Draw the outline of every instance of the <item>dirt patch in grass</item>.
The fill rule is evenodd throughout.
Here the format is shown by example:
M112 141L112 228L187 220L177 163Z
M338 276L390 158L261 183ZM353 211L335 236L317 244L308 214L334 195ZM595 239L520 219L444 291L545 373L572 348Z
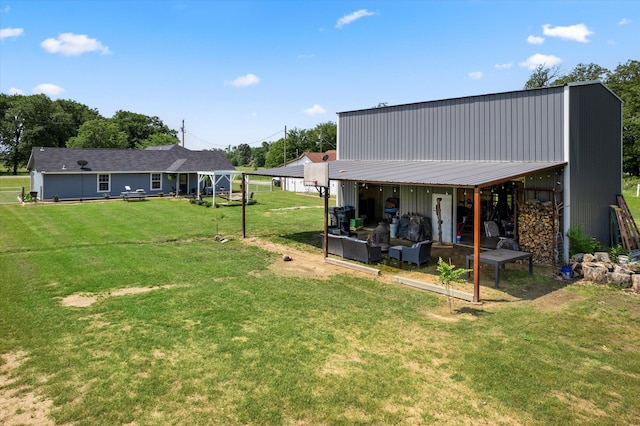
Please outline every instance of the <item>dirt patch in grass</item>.
M280 276L293 277L312 277L316 279L327 279L336 274L342 274L347 272L362 276L371 276L355 271L350 271L344 268L326 263L322 254L311 253L268 241L263 240L256 238L248 238L241 240L246 244L273 252L278 253L282 256L288 256L293 260L285 261L281 257L273 263L268 268L270 272Z
M156 290L173 288L173 285L163 285L165 286L143 287L135 287L118 289L108 293L98 295L86 294L86 293L70 295L62 299L61 304L68 307L88 307L95 303L101 298L115 296L119 296L136 294L145 293Z
M53 401L48 399L43 399L27 388L23 386L12 388L10 387L15 381L12 376L12 372L23 362L27 359L27 353L20 351L1 355L3 365L0 365L0 424L7 425L13 424L34 425L52 425L54 424L48 417Z
M579 300L583 297L574 292L567 291L564 289L560 289L544 295L532 301L532 305L543 311L559 311L575 300Z

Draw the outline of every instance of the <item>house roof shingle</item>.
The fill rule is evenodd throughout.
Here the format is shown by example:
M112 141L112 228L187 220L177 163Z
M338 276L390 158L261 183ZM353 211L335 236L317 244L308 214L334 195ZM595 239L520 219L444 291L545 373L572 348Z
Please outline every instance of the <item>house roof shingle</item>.
M80 173L79 159L88 162L84 170L90 170L94 172L151 172L194 173L200 171L229 170L235 170L222 151L192 151L178 145L169 145L167 146L151 147L144 150L137 150L78 148L55 148L49 147L33 148L27 167L30 170L34 169L40 172L55 173Z

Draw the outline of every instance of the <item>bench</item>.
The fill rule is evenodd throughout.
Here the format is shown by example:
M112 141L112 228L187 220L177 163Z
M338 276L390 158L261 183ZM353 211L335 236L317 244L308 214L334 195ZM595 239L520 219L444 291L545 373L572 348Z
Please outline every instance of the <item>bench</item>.
M138 189L134 191L132 191L130 187L126 186L125 187L126 191L121 192L121 197L122 195L123 200L128 201L131 199L137 199L144 200L146 196L146 192L142 189Z

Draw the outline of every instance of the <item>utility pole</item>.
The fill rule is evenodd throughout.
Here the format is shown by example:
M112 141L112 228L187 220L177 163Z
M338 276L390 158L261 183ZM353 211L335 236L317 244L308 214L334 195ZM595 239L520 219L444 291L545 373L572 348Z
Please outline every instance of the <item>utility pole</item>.
M184 118L182 121L182 126L180 130L181 130L182 136L182 146L184 147L185 130L184 123Z
M287 128L285 124L284 131L284 152L283 163L283 167L286 166L286 146Z
M286 146L287 128L285 124L284 131L284 148L283 167L287 166L286 165ZM284 190L286 190L286 178L282 178L284 179L281 179L281 188Z

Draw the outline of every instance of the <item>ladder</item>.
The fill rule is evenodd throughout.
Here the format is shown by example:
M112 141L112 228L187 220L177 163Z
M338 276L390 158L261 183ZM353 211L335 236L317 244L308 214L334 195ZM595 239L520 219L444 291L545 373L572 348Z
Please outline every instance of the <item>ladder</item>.
M623 195L617 195L617 200L618 206L611 206L611 207L615 213L618 225L618 228L623 245L628 250L632 251L640 249L640 232L635 222L627 205Z

